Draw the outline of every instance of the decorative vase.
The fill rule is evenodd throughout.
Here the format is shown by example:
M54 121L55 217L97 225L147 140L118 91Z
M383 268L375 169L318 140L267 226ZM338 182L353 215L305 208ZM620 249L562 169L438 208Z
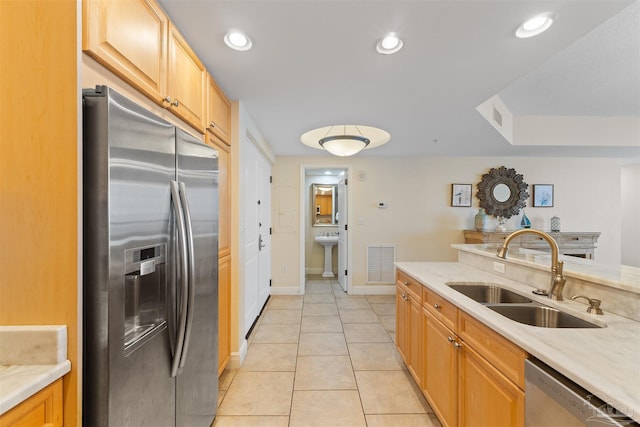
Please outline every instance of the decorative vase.
M487 217L483 208L480 208L474 218L475 228L478 231L486 231L486 229Z
M524 210L523 209L523 213L520 224L521 226L521 227L526 229L531 228L531 223Z
M559 232L560 230L560 218L554 215L551 219L550 222L550 228L552 232Z

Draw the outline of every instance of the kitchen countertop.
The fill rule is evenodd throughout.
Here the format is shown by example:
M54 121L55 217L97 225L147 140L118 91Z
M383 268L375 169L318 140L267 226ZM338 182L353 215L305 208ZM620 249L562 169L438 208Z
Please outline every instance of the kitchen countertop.
M0 416L66 374L71 371L71 365L67 357L67 331L65 325L28 325L24 326L0 326Z
M16 365L0 366L0 416L66 374L70 372L71 366L70 361L66 360L64 362L54 365Z
M563 273L565 277L573 277L579 279L598 282L608 287L619 289L640 294L640 269L636 267L606 264L576 257L559 255L559 259L565 263ZM511 248L506 255L509 262L540 270L549 271L551 263L551 254L535 250L520 248ZM484 256L494 257L501 246L500 244L453 244L452 247L459 250Z
M574 301L554 301L531 293L532 287L501 276L495 275L458 262L395 262L396 267L406 273L486 325L510 340L535 357L539 359L609 404L640 423L640 323L611 313L596 316L585 312L585 305ZM493 282L524 295L535 301L560 309L580 318L605 327L585 329L535 327L519 323L502 316L479 303L450 288L445 283L451 281Z

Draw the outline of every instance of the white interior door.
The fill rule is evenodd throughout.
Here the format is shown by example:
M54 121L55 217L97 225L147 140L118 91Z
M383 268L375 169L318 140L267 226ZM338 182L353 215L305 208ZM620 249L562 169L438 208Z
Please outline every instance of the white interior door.
M251 142L246 141L243 147L245 157L243 161L243 196L243 203L242 226L244 233L243 243L244 247L243 314L243 335L246 335L260 312L258 293L259 273L259 249L258 204L257 171L258 151Z
M347 278L348 258L347 244L348 238L348 227L347 222L348 218L347 193L347 187L348 181L345 178L338 183L338 219L337 221L339 234L338 235L338 282L345 292L348 290Z
M258 159L257 166L258 212L259 253L259 266L258 303L261 308L265 305L270 293L271 267L271 208L270 204L271 198L271 165L261 154Z
M271 260L270 211L271 200L270 185L271 166L269 162L250 141L246 141L243 147L245 157L243 161L243 212L242 221L244 232L244 263L243 334L246 335L258 316L270 293Z

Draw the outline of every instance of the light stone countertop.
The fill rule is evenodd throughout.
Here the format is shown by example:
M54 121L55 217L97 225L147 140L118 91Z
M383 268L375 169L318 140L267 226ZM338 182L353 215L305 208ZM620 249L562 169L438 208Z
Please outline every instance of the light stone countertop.
M640 294L640 268L622 265L604 264L596 261L561 255L558 258L564 262L564 276L590 281L596 281L606 286ZM532 268L548 271L551 263L551 255L540 251L521 248L509 248L507 258L510 262ZM485 256L490 256L494 257L501 246L500 244L453 244L452 247L458 250Z
M396 267L406 273L483 323L595 395L640 423L640 323L611 313L597 316L585 312L585 305L571 300L555 301L531 293L532 287L458 262L395 262ZM560 328L542 328L519 323L502 316L479 303L448 287L445 283L450 281L493 282L546 305L558 308L580 318L605 327L584 329Z
M70 372L71 366L70 361L66 360L64 362L54 365L18 365L0 366L0 416L66 374Z
M24 326L0 326L0 416L66 374L71 371L71 365L67 358L67 331L65 325L28 325Z

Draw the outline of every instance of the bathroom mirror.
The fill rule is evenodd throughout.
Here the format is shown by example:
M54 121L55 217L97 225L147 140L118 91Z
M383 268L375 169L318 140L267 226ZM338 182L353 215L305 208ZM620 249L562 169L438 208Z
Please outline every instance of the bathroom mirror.
M337 184L319 184L315 183L311 185L311 198L312 226L333 226L337 225L337 220L336 216L337 208Z
M480 207L485 209L485 213L498 217L509 218L519 213L520 209L525 207L527 199L529 195L527 191L528 184L523 180L523 176L519 174L512 168L507 168L502 166L498 168L493 168L487 173L482 175L482 179L478 186L477 196L480 201Z

